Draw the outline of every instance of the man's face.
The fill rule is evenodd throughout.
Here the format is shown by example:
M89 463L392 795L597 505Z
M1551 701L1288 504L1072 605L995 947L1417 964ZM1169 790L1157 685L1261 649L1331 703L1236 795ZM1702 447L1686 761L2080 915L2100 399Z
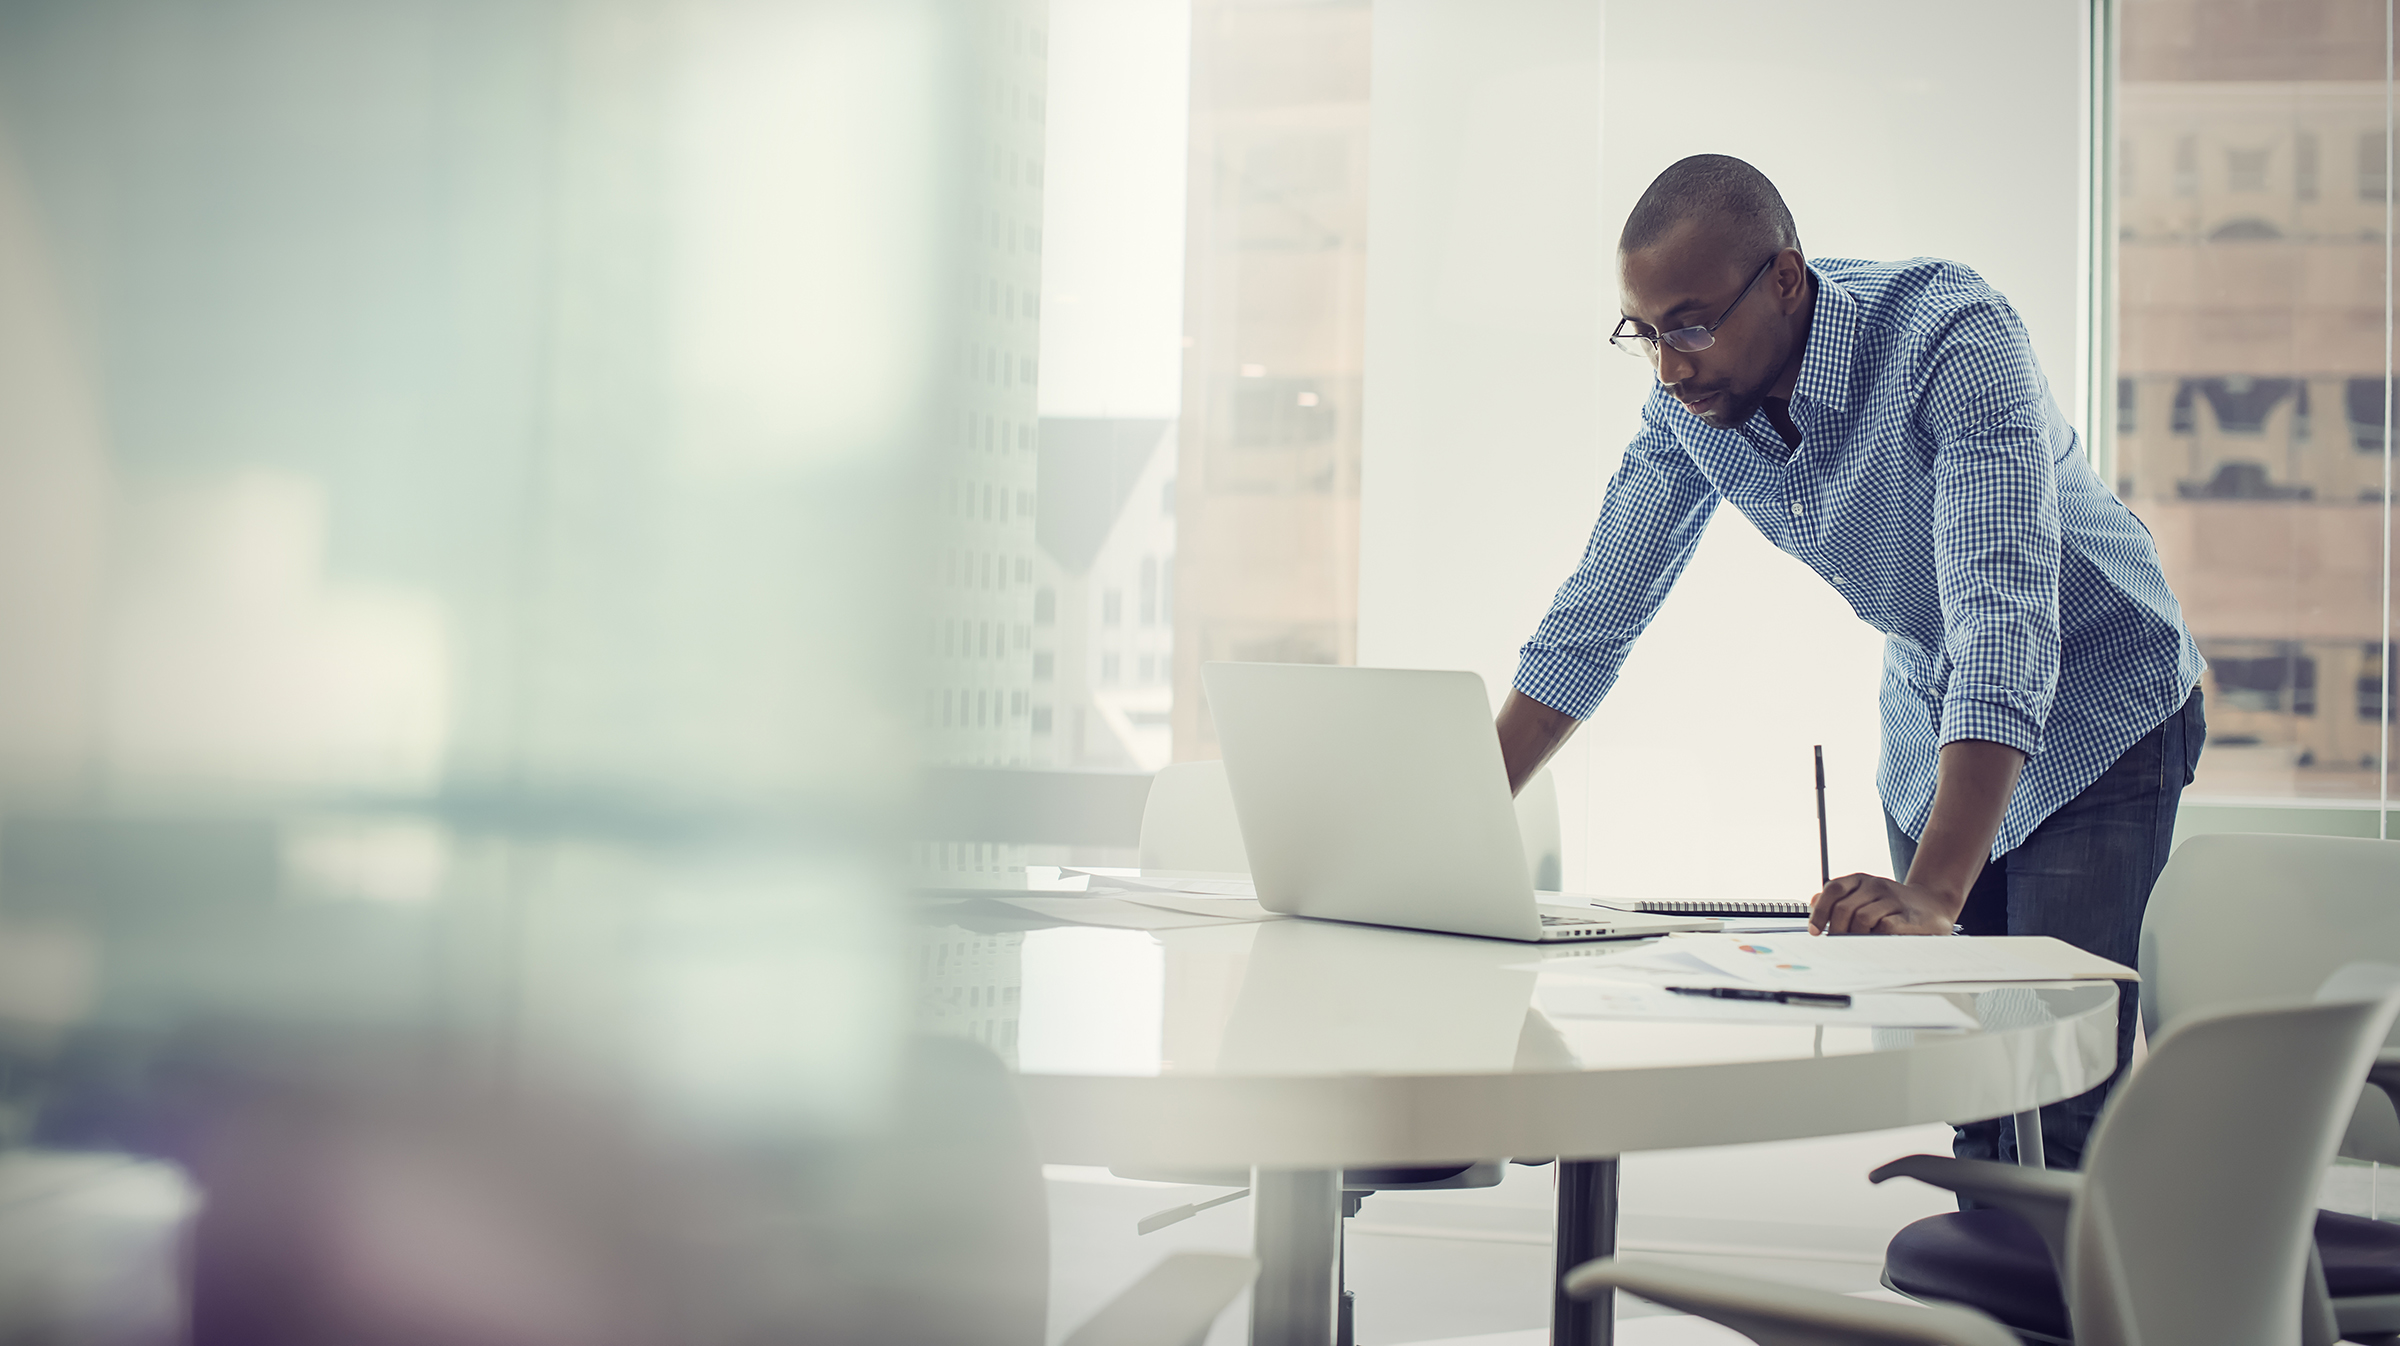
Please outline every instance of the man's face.
M1805 291L1804 270L1797 253L1788 250L1745 297L1742 289L1767 259L1764 254L1723 237L1700 221L1692 220L1649 247L1620 255L1621 311L1653 333L1721 322L1708 349L1688 353L1660 343L1655 368L1660 382L1701 420L1728 429L1746 421L1780 380L1798 344L1791 317Z

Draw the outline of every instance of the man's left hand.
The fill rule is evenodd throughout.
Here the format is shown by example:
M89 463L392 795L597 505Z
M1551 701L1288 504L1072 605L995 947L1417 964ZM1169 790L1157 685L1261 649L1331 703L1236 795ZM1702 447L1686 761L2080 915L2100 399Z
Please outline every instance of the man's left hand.
M1963 903L1950 901L1944 894L1873 875L1856 873L1835 878L1812 900L1811 933L1822 934L1951 935L1954 921Z

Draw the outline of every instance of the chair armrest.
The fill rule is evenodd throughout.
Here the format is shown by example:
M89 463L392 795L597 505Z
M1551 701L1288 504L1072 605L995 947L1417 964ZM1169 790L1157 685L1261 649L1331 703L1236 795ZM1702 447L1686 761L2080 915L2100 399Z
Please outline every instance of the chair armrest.
M1185 1346L1202 1338L1220 1313L1255 1279L1260 1263L1249 1257L1184 1251L1170 1255L1098 1311L1091 1319L1065 1338L1061 1346Z
M2017 1215L2036 1230L2048 1251L2062 1286L2066 1284L2066 1253L2070 1208L2081 1186L2081 1174L2069 1171L2030 1168L2001 1162L1922 1154L1903 1157L1871 1171L1869 1180L1878 1184L1896 1176L1913 1178Z
M1565 1291L1580 1298L1609 1286L1729 1327L1763 1346L1820 1346L1834 1342L1879 1346L2020 1346L2019 1339L1996 1321L1971 1309L1867 1300L1802 1286L1652 1264L1601 1260L1577 1267L1564 1278Z

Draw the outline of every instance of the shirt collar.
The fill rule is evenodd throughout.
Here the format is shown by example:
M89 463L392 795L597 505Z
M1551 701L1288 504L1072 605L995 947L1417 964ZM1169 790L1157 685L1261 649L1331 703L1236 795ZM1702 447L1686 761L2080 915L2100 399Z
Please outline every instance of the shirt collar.
M1851 370L1861 316L1858 302L1841 283L1811 268L1810 273L1817 283L1811 327L1795 389L1795 396L1837 408L1847 406Z

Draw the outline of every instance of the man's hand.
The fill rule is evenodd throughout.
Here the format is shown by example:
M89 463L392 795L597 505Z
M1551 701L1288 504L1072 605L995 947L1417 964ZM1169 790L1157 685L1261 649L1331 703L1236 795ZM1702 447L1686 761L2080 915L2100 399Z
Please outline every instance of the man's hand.
M1579 726L1582 722L1512 689L1498 714L1496 725L1511 795L1517 794Z
M1820 934L1949 935L1984 865L2026 757L2005 744L1960 739L1941 748L1935 800L1905 883L1861 873L1835 878L1812 901L1811 930Z
M1810 926L1813 934L1949 935L1963 903L1937 892L1861 872L1835 878L1813 899Z

